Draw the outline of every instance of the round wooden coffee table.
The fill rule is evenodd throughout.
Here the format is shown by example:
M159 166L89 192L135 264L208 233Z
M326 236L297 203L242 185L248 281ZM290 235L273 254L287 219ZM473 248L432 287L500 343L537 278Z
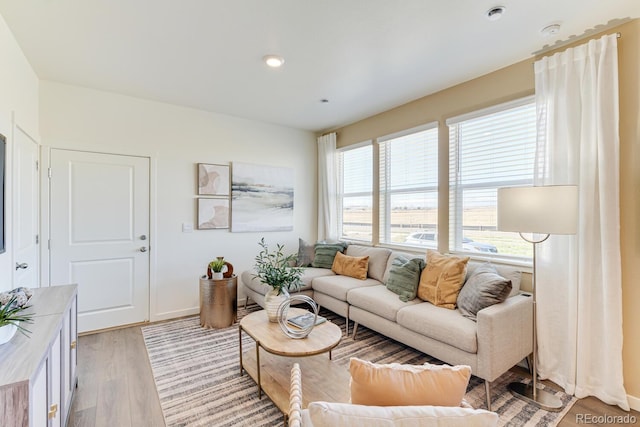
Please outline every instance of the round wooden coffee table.
M261 380L260 348L271 354L287 357L302 357L315 355L328 352L331 360L331 350L339 344L343 333L339 327L328 320L316 326L306 338L300 339L293 339L286 336L278 323L269 322L265 309L244 316L239 323L239 338L240 370L241 376L245 369L257 383L259 396L261 399L263 388ZM256 366L255 377L252 367L245 367L243 363L242 336L243 331L256 342ZM306 310L297 308L289 308L288 317L292 317L307 312ZM265 393L271 397L269 388L264 388Z

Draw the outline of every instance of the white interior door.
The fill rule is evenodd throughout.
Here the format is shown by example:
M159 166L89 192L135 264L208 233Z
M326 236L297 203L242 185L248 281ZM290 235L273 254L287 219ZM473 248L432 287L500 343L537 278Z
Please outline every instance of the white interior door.
M51 149L50 212L51 227L50 256L51 284L78 283L78 331L82 332L140 322L148 320L149 294L149 158Z
M13 258L15 265L13 283L14 288L19 286L40 287L39 272L39 249L38 245L39 237L39 202L38 159L39 145L17 126L15 126L14 135L13 154L14 178L13 209L14 233Z

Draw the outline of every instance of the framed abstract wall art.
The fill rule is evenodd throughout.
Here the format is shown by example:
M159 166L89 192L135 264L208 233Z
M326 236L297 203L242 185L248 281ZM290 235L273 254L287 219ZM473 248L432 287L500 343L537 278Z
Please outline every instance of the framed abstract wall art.
M229 196L230 189L229 174L229 165L214 164L198 163L198 195L223 196Z
M233 162L232 167L232 199L231 232L283 231L293 231L294 179L294 170L289 168Z
M225 229L229 228L229 198L198 198L198 230L215 229Z

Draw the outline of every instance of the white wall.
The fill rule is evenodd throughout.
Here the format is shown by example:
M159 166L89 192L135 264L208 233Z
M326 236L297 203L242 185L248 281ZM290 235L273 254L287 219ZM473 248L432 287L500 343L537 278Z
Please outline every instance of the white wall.
M40 81L40 129L43 145L58 148L149 156L155 169L156 231L151 255L155 258L155 272L152 266L151 297L151 321L199 312L198 277L205 273L207 263L217 256L224 256L238 273L250 267L259 249L257 242L263 235L269 243L283 243L288 252L297 252L298 236L313 241L316 231L316 142L313 133L238 118L46 81ZM196 223L196 166L197 162L226 164L234 161L268 165L292 167L295 171L294 232L232 233L227 230L207 230L181 233L182 222Z
M39 84L37 76L24 56L2 16L0 17L0 131L7 139L7 151L5 193L6 249L5 253L0 254L0 290L8 290L12 288L12 277L13 273L12 262L12 199L13 195L12 186L12 131L14 122L32 137L38 141L38 90Z

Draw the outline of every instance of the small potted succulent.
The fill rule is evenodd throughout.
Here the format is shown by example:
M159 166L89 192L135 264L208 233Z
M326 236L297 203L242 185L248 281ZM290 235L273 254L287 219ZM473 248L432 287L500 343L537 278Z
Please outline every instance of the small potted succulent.
M270 321L277 322L277 310L281 303L289 297L289 291L295 291L299 289L302 283L301 278L304 269L299 267L294 267L295 263L296 255L292 254L288 255L284 255L284 245L278 243L275 251L270 251L268 246L263 237L258 244L262 249L255 258L255 272L254 277L259 279L263 283L270 287L265 296L265 308Z
M31 332L22 326L20 322L28 323L32 323L33 314L24 314L24 310L29 308L28 302L32 294L30 289L25 288L19 288L9 292L0 293L0 345L9 341L18 330L26 335Z
M223 257L218 257L209 263L209 268L212 272L211 279L216 280L222 280L224 275L223 271L226 264Z

